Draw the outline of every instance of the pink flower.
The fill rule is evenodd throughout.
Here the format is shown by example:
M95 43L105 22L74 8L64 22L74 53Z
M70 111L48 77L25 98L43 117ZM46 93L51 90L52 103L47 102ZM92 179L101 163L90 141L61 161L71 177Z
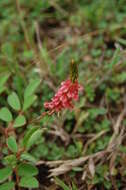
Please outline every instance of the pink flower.
M66 79L68 80L62 82L61 85L61 86L55 95L51 100L50 102L46 102L44 103L44 107L49 110L49 114L53 114L52 113L61 111L61 110L66 108L68 109L72 109L73 107L73 100L77 101L78 99L78 92L83 90L83 87L79 84L77 80L73 83L70 79Z

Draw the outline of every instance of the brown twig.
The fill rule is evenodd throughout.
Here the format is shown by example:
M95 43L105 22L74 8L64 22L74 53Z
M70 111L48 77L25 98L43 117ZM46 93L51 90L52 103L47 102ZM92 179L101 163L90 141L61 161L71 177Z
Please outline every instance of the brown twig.
M14 170L16 177L16 183L18 190L21 190L19 184L20 179L19 178L17 167L16 166Z
M49 177L56 176L63 174L69 171L73 168L79 166L83 164L88 160L91 158L99 157L103 157L105 154L109 152L108 150L106 151L101 151L91 155L82 157L76 159L64 161L59 167L52 169L50 169L51 175L50 173Z
M79 166L83 164L88 160L92 158L92 159L96 157L102 158L100 157L102 157L106 154L110 152L112 150L103 150L105 151L101 151L91 155L86 156L71 160L67 160L51 161L41 161L37 162L37 164L35 165L45 164L51 167L56 167L52 169L50 169L51 175L50 173L49 177L56 176L63 174L69 171L74 167Z
M5 133L5 131L3 127L1 125L0 128L0 133L4 135Z

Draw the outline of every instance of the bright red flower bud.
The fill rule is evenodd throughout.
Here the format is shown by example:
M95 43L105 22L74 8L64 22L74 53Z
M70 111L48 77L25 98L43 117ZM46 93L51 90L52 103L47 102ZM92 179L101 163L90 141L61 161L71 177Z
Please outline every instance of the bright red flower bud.
M83 89L83 87L79 84L77 80L73 83L70 79L67 80L62 82L61 85L61 86L53 98L52 98L50 102L46 102L44 103L44 107L49 110L49 113L52 114L52 113L61 111L61 110L66 108L71 109L73 108L73 100L77 101L78 99L78 95L79 91L82 91Z

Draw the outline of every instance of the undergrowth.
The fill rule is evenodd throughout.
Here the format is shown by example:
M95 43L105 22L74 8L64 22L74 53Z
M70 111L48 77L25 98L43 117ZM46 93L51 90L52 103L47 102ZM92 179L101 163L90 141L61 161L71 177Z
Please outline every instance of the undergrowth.
M88 0L50 0L33 0L29 1L21 0L1 0L0 3L0 96L0 190L22 189L35 189L50 190L60 189L69 190L88 190L101 189L116 190L125 188L126 184L125 179L126 171L125 167L126 163L125 129L126 125L126 89L125 85L126 81L126 57L125 53L126 41L126 31L125 27L126 11L125 0L96 0L92 1ZM62 81L66 80L69 74L69 65L73 59L78 67L78 81L84 88L79 100L74 105L73 111L65 110L57 114L49 115L45 113L44 103L51 100L60 85Z

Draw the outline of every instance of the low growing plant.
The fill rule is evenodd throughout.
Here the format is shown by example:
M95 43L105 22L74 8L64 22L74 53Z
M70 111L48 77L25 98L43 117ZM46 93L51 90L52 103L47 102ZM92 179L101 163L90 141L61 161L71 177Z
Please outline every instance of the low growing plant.
M39 188L39 183L37 179L38 169L36 166L37 160L30 152L31 149L41 137L43 130L40 125L36 125L36 120L37 122L40 120L46 115L51 116L55 112L57 113L63 109L67 108L72 110L73 106L73 100L78 101L78 92L83 89L79 84L77 78L77 71L76 64L72 61L71 73L71 77L65 81L61 83L61 86L58 91L55 95L50 102L46 102L44 105L47 110L40 115L39 117L35 118L30 118L27 116L30 111L30 107L33 105L37 98L37 96L35 93L41 82L38 78L30 81L30 82L25 89L23 95L23 100L21 100L16 92L14 91L9 94L6 101L6 105L0 109L0 119L1 121L0 132L2 135L0 136L1 142L1 155L0 159L1 159L2 166L0 170L0 190L11 190L16 187L19 189L23 187L24 188ZM5 83L8 79L10 75L7 75L1 79L0 83L1 89L1 93L5 90Z

